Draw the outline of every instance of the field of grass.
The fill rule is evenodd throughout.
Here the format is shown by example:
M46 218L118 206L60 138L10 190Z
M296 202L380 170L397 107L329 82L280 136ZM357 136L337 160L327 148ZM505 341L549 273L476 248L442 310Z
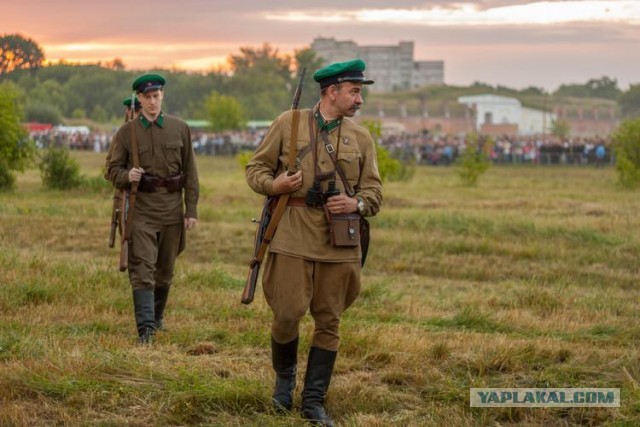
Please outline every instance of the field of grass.
M372 246L364 272L362 295L343 318L340 350L328 397L329 412L340 426L543 425L640 425L640 294L638 261L640 254L640 201L637 193L617 189L613 169L573 168L491 168L475 189L460 187L453 169L421 167L409 183L387 183L382 213L372 220ZM239 303L252 247L254 228L249 219L259 216L262 200L246 186L240 166L231 158L202 158L197 158L201 177L200 222L189 235L187 250L180 258L165 321L169 331L159 333L153 347L137 346L130 287L125 275L117 271L117 251L106 247L111 207L110 190L45 191L35 168L19 176L16 192L0 194L0 425L170 425L291 426L304 425L297 411L284 417L271 411L272 376L269 345L270 312L259 289L255 303L248 307ZM621 389L621 408L469 408L469 387L601 387ZM99 175L104 156L88 153L74 153L87 177ZM300 372L303 376L312 323L307 318L302 326ZM300 404L300 383L294 400Z

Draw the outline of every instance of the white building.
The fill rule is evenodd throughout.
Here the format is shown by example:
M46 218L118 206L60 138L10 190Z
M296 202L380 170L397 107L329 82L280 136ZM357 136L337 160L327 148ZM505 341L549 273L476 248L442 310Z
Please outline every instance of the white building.
M366 75L376 82L368 89L372 92L387 92L412 89L429 85L444 85L444 61L422 61L414 62L414 42L401 42L395 46L358 46L354 41L338 41L333 38L326 38L318 37L312 42L311 47L324 61L323 65L358 58L363 59L367 65Z
M518 133L522 135L542 134L550 131L552 121L556 118L555 114L539 110L523 107L519 99L488 94L483 95L465 96L458 98L458 102L467 105L475 110L476 129L481 129L483 125L517 125Z

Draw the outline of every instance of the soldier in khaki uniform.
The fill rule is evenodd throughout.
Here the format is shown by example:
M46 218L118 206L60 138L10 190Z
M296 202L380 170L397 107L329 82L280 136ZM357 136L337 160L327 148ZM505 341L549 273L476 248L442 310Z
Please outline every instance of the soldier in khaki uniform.
M185 242L184 231L195 227L197 220L197 206L199 194L199 183L189 127L185 122L162 112L165 78L157 74L145 74L135 79L133 86L142 107L139 117L123 125L118 131L113 142L114 146L109 166L109 175L114 186L121 189L130 188L132 182L139 182L137 197L133 213L133 221L128 258L129 278L132 285L136 325L141 343L149 343L157 329L162 329L164 312L173 276L175 259L184 248ZM131 129L133 125L139 154L140 168L134 168L131 150Z
M353 303L360 291L361 251L359 245L348 247L333 247L328 230L328 215L358 213L363 216L372 216L378 213L382 200L382 187L377 165L375 145L368 131L351 120L364 101L361 95L362 85L374 83L363 76L365 64L361 59L333 64L313 74L321 89L321 100L314 108L301 110L297 140L298 171L291 175L286 174L293 114L290 110L277 117L246 167L247 182L255 192L268 196L290 193L288 205L270 244L262 282L266 300L273 312L271 335L273 369L277 372L273 397L276 408L291 410L295 385L299 323L308 309L315 323L302 396L302 412L304 417L322 425L333 425L323 406L338 350L340 315ZM330 186L335 186L341 194L322 198L321 206L309 206L307 196L322 192L326 196ZM335 151L336 159L355 195L349 197L330 156L331 151ZM328 134L328 145L321 137L321 130Z

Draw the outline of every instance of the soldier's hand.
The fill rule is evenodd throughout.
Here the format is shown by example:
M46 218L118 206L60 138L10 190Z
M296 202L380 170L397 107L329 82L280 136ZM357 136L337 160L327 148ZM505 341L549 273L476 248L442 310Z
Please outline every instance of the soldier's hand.
M194 229L197 223L197 219L195 218L185 217L184 222L184 226L186 230L189 230Z
M130 182L134 183L135 182L139 182L141 179L142 174L144 174L144 170L141 168L137 168L133 167L135 168L130 169L128 173L128 177Z
M272 184L272 189L275 194L281 194L293 192L299 190L302 186L302 171L298 171L292 175L288 175L287 173L283 173L276 177Z
M344 194L340 194L340 195L329 197L326 202L326 206L331 213L336 214L341 214L352 213L357 212L357 199L348 196Z

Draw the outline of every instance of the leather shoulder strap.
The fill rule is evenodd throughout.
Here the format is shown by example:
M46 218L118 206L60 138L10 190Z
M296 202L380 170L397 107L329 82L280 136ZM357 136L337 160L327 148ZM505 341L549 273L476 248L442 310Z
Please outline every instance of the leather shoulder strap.
M329 142L327 132L324 130L320 132L321 136L325 145L325 148L329 155L333 163L335 168L343 183L346 192L349 197L353 197L355 195L355 191L351 187L342 169L338 163L336 157L335 149L333 147Z

